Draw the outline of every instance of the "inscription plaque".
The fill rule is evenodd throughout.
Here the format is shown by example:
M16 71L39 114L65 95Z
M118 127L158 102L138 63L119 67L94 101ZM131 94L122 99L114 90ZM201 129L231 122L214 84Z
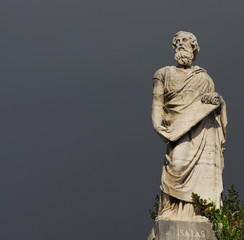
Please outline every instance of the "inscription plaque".
M200 222L188 221L190 222L182 221L174 221L160 220L155 222L154 230L155 234L155 240L216 240L215 234L213 230L212 229L211 224L206 222Z

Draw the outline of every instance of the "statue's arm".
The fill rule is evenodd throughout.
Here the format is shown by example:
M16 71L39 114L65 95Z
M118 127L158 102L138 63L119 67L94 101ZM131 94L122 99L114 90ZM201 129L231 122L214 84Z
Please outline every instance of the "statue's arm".
M161 126L163 119L163 110L164 92L164 87L162 81L158 80L159 79L154 79L153 82L153 93L152 112L152 120L153 126L155 130L160 126Z
M152 120L153 126L156 132L162 137L165 142L168 142L167 138L166 140L162 133L167 131L166 127L162 126L162 123L164 119L164 112L163 108L164 100L164 87L162 81L158 79L154 79L153 84L153 93L152 112Z
M215 86L213 81L211 77L206 73L206 79L207 79L206 83L208 83L208 92L204 94L201 100L203 103L207 104L220 105L224 104L224 100L223 100L222 96L219 95L215 90Z

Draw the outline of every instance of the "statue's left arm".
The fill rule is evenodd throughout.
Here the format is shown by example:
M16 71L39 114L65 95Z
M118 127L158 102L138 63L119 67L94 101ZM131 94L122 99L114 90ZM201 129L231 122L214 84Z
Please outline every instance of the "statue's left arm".
M225 102L222 96L218 94L215 90L214 84L212 79L207 75L210 83L210 87L209 92L204 94L201 100L202 102L206 104L219 105L219 108L215 111L217 115L217 117L216 119L219 123L222 128L223 136L222 144L223 143L225 142L226 134L226 128L228 121L227 122L226 106Z

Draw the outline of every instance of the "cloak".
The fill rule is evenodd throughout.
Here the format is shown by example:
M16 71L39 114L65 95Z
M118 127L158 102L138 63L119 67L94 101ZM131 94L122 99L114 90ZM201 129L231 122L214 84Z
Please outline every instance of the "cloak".
M158 70L154 76L154 81L158 80L162 81L164 88L164 103L163 107L164 113L164 126L167 127L168 131L163 132L163 136L169 140L167 147L163 169L161 189L165 193L182 201L192 202L192 192L197 193L201 198L210 199L215 202L218 208L221 201L220 197L223 189L222 178L222 174L224 163L222 150L222 145L225 141L227 120L225 103L223 99L216 105L203 103L201 99L206 94L215 92L214 84L212 80L205 70L197 66L191 68L187 74L181 69L174 66L170 66Z

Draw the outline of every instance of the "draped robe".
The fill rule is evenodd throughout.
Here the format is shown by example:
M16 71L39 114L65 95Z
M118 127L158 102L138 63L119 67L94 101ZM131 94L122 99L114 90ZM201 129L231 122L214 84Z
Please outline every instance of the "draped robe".
M215 92L214 84L212 80L205 70L197 66L193 67L187 72L175 66L170 66L158 70L154 76L154 81L162 81L164 87L163 124L169 131L163 132L163 136L168 140L162 176L161 188L165 196L170 196L179 200L192 203L192 192L197 193L201 198L210 199L216 203L219 208L221 201L221 193L223 189L222 174L224 163L222 149L222 145L225 141L226 129L227 121L225 104L223 99L218 105L202 103L201 99L206 94Z

